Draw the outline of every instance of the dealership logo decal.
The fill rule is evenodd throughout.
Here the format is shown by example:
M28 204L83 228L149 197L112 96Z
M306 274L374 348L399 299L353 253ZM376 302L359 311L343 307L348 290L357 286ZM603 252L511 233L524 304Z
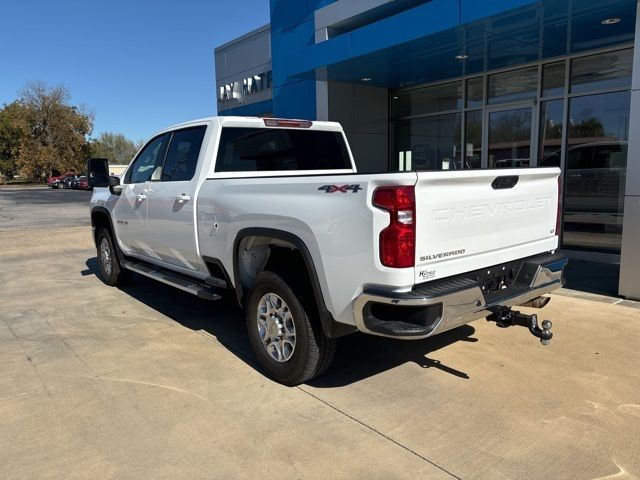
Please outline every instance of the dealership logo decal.
M419 277L423 280L428 280L433 279L436 275L436 274L435 270L424 270L419 272Z
M326 193L346 193L350 190L352 193L356 193L362 189L359 184L354 184L352 185L325 185L318 188L318 190L323 191Z

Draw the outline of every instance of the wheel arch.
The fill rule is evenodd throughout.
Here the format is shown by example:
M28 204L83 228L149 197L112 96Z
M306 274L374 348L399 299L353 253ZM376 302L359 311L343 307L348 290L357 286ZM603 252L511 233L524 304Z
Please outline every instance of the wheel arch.
M330 338L335 338L357 331L354 326L343 324L335 321L332 314L327 309L316 268L310 252L305 242L293 233L282 230L260 227L253 227L240 230L236 236L233 246L233 279L239 304L244 305L245 290L240 277L240 248L244 240L253 237L258 237L268 240L260 245L267 245L271 251L275 247L280 247L289 245L298 252L302 260L306 275L310 284L324 334ZM267 259L257 273L264 270L268 263Z
M96 241L97 234L100 228L104 227L108 228L113 236L115 236L115 233L110 213L105 207L100 206L96 206L91 209L91 223L93 231L94 244Z
M124 255L119 246L111 215L108 209L102 206L96 206L91 209L91 221L93 232L94 243L97 247L97 234L101 228L107 228L110 232L113 244L118 260L121 265L124 260Z

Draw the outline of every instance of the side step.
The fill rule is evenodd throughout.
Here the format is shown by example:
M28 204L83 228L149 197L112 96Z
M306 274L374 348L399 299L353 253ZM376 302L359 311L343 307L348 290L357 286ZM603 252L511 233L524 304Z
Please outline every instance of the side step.
M216 288L198 282L198 281L163 270L156 269L148 265L126 260L121 264L124 268L169 285L207 300L218 300L223 297L216 292Z

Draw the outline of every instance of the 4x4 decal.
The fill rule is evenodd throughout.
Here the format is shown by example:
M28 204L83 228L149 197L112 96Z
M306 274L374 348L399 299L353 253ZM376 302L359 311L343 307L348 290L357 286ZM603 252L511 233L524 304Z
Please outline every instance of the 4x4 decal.
M318 188L318 190L325 191L325 193L335 193L337 192L346 193L350 190L352 193L356 193L362 189L359 184L354 184L352 185L325 185Z

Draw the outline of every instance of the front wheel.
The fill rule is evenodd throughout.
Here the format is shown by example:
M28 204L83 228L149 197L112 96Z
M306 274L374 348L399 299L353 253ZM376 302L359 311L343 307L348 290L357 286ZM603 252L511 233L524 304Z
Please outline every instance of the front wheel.
M98 232L96 236L97 257L102 279L107 285L114 286L118 286L124 283L127 279L129 275L129 271L123 269L120 265L111 235L109 230L105 228L101 228Z
M305 382L323 373L329 366L335 354L336 340L326 337L315 317L309 317L316 312L308 311L284 280L274 272L262 272L256 278L249 293L245 311L247 327L252 348L260 364L272 378L285 385L294 386Z

